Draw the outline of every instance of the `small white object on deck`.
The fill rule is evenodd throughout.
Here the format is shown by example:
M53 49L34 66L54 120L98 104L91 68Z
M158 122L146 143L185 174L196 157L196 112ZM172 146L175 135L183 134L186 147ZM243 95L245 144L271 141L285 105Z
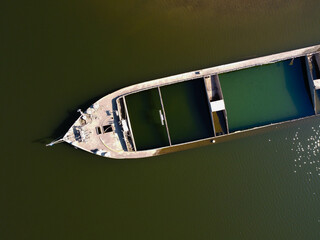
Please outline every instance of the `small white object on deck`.
M315 88L316 90L320 89L320 79L317 79L313 81L314 83Z
M121 120L121 121L123 128L124 132L128 132L129 130L128 125L126 120Z
M102 150L98 150L95 152L97 155L100 155L104 152Z
M84 142L86 141L86 137L85 133L81 128L80 133L81 141Z
M99 104L98 103L94 103L93 106L93 107L96 111L99 107Z
M216 112L218 111L225 110L225 105L224 100L220 100L216 101L210 102L212 112Z
M160 118L162 126L163 124L164 126L164 117L161 110L159 110Z

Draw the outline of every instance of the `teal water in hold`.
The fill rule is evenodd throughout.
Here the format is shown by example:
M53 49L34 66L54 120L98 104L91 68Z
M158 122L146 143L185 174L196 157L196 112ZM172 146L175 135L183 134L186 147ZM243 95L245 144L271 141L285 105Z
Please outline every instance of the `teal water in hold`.
M207 97L203 79L196 79L190 81L164 86L160 88L168 127L171 141L172 144L178 144L210 137L214 136L212 121L211 120ZM169 142L166 130L166 126L162 125L159 112L162 108L158 88L131 94L126 97L126 101L130 120L136 145L138 150L144 150L168 146Z
M226 142L146 159L126 160L113 160L92 155L63 143L48 149L45 144L63 134L78 117L77 108L85 109L99 98L120 88L153 79L304 47L320 43L320 0L249 0L237 1L225 0L85 1L16 0L1 2L0 47L1 114L0 123L1 136L0 179L0 240L7 240L89 240L126 240L130 239L149 240L208 240L257 240L320 240L320 155L319 151L320 117L313 118L251 132L232 135Z
M291 60L270 64L232 72L219 75L221 85L227 110L228 120L230 132L247 129L268 124L305 117L314 114L313 106L307 84L306 77L304 73L304 63L301 58L293 60L293 64L290 64Z
M126 96L126 101L134 138L137 150L143 150L155 148L169 145L169 142L165 126L161 124L159 110L162 109L158 91L158 88L144 91L130 95Z
M197 79L193 80L161 87L162 96L170 133L172 144L178 144L210 137L214 136L212 121L211 120L207 97L203 79Z

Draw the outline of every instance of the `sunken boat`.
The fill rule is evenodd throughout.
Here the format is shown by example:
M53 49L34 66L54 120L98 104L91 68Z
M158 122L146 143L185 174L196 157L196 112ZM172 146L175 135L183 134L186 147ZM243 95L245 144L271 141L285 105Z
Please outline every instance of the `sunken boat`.
M149 81L126 87L104 96L84 111L78 110L80 116L62 138L49 144L51 146L58 142L65 142L90 153L105 157L119 159L144 158L195 147L204 142L209 143L216 143L227 136L266 127L272 125L285 123L315 116L320 113L320 45L304 48L213 67Z

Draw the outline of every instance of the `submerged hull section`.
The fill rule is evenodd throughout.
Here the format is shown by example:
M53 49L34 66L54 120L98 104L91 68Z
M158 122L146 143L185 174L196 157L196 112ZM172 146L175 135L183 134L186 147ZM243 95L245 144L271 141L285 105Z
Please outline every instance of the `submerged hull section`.
M102 98L95 103L84 112L80 111L80 116L63 137L63 141L67 142L76 147L97 155L117 159L150 157L173 151L177 151L216 142L226 136L250 130L312 116L320 112L319 100L320 82L319 78L320 62L319 55L320 45L272 55L163 78L134 85L121 89ZM274 109L275 115L265 113L264 108ZM282 104L287 102L294 105L291 109ZM288 94L286 89L300 89L300 92L292 91ZM269 91L263 96L263 91ZM238 98L234 97L238 93Z

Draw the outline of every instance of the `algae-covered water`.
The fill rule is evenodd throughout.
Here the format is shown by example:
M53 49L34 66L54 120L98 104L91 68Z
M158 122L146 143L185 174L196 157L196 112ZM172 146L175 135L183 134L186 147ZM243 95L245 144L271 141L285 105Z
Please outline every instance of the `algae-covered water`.
M291 59L280 62L227 73L219 75L221 85L228 114L228 120L230 132L248 129L254 127L300 118L313 115L314 111L306 73L304 60L301 57L292 61Z
M213 127L205 87L203 79L197 79L163 87L161 89L164 104L171 138L173 144L184 143L214 136Z
M143 150L166 146L170 145L169 144L169 140L165 126L162 124L159 113L159 110L162 110L158 89L157 88L149 90L143 91L136 94L133 94L126 97L126 102L134 139L136 146L138 150Z
M78 116L76 110L85 108L104 95L126 86L149 80L273 53L319 44L320 5L318 0L300 1L296 0L194 1L183 0L127 1L18 1L1 2L0 47L1 114L0 123L1 136L0 179L0 239L179 239L306 239L316 240L320 238L320 178L319 147L320 119L313 118L282 126L268 128L253 133L236 135L221 143L147 159L117 161L98 157L63 144L47 149L44 144L64 133Z
M204 84L204 80L201 78L184 82L160 87L159 90L157 88L135 93L126 97L128 112L137 149L143 150L169 146L169 137L173 145L198 140L214 136L213 125L210 114L209 105ZM161 104L161 98L163 102L163 110ZM161 121L161 117L162 114L163 120Z

